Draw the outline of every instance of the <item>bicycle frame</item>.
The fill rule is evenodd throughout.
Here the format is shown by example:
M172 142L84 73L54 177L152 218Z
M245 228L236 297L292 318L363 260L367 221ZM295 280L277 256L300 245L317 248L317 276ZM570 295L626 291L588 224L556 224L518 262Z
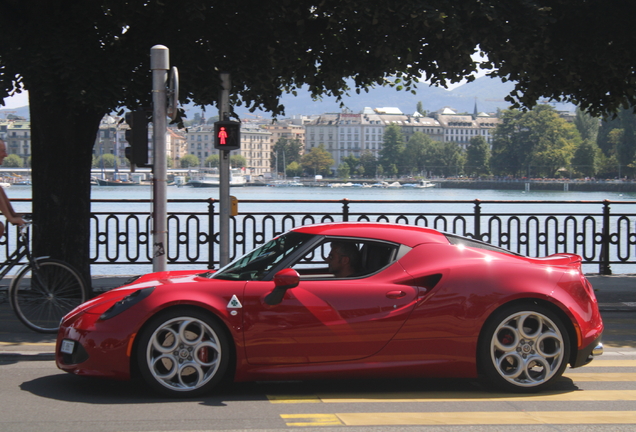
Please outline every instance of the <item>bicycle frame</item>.
M10 255L5 262L0 263L0 281L15 267L21 264L24 266L31 265L37 269L37 259L33 259L29 248L28 227L31 223L27 222L24 226L18 227L19 231L16 249ZM27 261L23 263L19 262L25 257L27 257ZM38 257L39 259L48 257Z
M28 248L24 242L27 241L22 233L18 241L18 245L4 263L0 263L0 279L2 279L16 266L20 264L20 260L26 256L27 256L28 260L26 264L31 261L30 254Z

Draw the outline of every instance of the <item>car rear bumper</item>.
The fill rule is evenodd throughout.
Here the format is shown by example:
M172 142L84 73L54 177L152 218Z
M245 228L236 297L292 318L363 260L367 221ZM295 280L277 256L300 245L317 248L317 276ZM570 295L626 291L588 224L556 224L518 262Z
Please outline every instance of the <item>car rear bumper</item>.
M591 343L578 351L576 358L572 364L571 362L571 367L574 368L583 366L589 363L596 357L602 355L603 351L603 344L601 343L602 333Z

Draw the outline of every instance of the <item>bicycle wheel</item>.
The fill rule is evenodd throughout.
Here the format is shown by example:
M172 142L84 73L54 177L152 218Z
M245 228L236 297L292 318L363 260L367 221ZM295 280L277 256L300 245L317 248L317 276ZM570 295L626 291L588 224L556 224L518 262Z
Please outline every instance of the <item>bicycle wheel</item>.
M10 294L11 306L21 322L31 329L43 333L54 333L58 331L61 318L87 299L87 288L78 272L64 262L49 258L37 259L38 267L35 271L30 264L18 273L10 287Z

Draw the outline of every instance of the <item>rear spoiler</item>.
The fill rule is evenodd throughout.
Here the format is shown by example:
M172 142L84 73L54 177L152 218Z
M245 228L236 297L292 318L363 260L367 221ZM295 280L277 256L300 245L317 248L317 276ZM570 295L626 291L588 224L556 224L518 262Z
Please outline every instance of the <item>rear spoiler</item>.
M563 265L576 264L580 265L582 262L582 257L578 255L574 254L566 253L557 253L546 257L532 258L534 260L542 262L540 263L555 265Z

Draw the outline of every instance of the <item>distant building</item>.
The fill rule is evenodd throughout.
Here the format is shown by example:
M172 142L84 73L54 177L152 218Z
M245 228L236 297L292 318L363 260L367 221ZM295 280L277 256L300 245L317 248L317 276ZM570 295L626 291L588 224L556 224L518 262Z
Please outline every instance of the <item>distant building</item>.
M312 117L298 116L273 123L257 116L243 120L241 130L241 149L232 153L242 155L247 160L246 173L257 176L269 173L273 157L272 148L281 137L300 140L306 152L322 144L335 160L334 171L346 156L360 157L366 151L378 158L382 148L385 127L392 124L399 125L406 142L418 131L437 141L453 141L466 148L472 138L482 136L488 143L492 143L493 132L501 120L484 113L478 113L476 103L473 115L460 114L449 108L444 108L426 118L419 113L405 114L395 107L365 108L360 114L347 111L339 113L327 113ZM202 125L190 127L186 133L169 127L166 136L166 146L167 158L173 160L173 167L178 167L179 161L186 153L197 156L202 166L209 156L218 154L213 141L214 130L213 125ZM105 116L101 121L93 150L95 157L109 153L124 159L125 148L129 146L124 136L128 126L119 116ZM31 154L31 138L30 123L22 118L0 119L0 137L6 141L8 153L20 155L26 163ZM152 122L148 127L149 160L152 164Z
M8 154L15 154L23 158L25 165L31 154L31 135L30 122L23 119L11 119L7 120L0 120L0 137L5 141Z
M242 155L246 160L246 174L259 175L270 172L271 146L271 133L258 125L251 125L243 123L241 127L241 146L240 150L231 152L231 155ZM214 146L214 125L203 125L189 129L187 134L186 153L197 156L203 166L205 161L210 155L218 155L219 151Z
M246 174L256 176L260 176L271 172L272 144L272 133L260 126L251 126L246 127L241 127L241 144L240 155L246 159Z
M433 140L442 141L444 137L443 129L436 119L421 116L419 113L412 115L403 114L398 108L376 108L375 110L366 107L362 113L355 114L350 112L324 114L315 118L306 125L306 147L307 151L322 144L331 155L335 162L334 169L338 167L345 157L352 156L358 158L365 152L369 152L378 159L383 144L385 127L392 124L399 125L406 141L416 132L421 132L430 136Z
M280 138L286 138L289 140L293 140L297 139L301 142L303 149L305 146L305 126L301 124L294 124L289 121L282 121L273 124L264 125L261 127L271 133L271 142L272 146L276 144Z
M205 160L212 154L218 154L218 150L214 149L214 127L211 125L203 125L199 126L188 128L186 148L187 153L196 156L199 160L200 164L204 164Z
M168 160L172 160L172 168L180 168L179 162L181 158L187 154L187 140L185 134L180 131L172 129L168 129L166 136L166 148L167 154L166 156Z
M501 122L499 118L492 117L484 113L477 113L476 108L474 115L464 115L458 114L450 108L443 108L436 113L435 117L444 131L444 137L443 141L453 141L458 143L461 147L465 149L473 137L482 136L490 145L492 142L492 135L497 125Z

